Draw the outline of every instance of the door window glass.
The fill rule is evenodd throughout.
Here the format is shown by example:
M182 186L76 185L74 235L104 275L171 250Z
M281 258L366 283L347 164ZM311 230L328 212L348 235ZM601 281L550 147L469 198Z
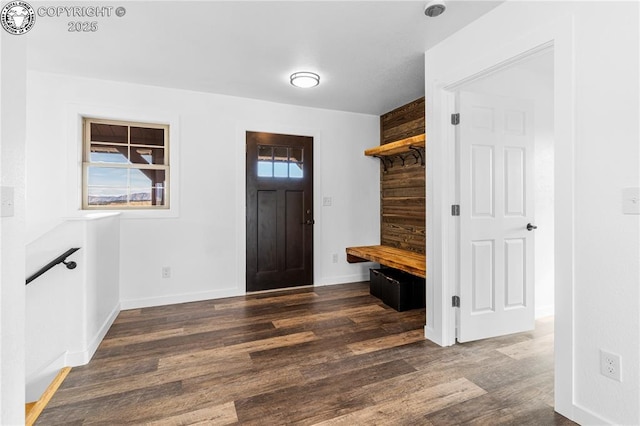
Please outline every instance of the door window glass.
M302 148L277 146L266 146L258 145L257 176L264 178L289 178L298 179L304 177L303 157L304 151Z

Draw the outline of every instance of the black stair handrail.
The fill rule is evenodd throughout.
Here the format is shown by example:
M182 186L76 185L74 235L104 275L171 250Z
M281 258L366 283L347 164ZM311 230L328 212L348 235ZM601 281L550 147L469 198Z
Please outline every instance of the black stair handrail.
M74 269L77 265L75 261L66 262L66 258L80 249L79 247L77 248L72 248L68 250L64 253L53 260L36 272L26 279L26 285L27 285L34 280L39 277L58 264L63 263L69 269Z

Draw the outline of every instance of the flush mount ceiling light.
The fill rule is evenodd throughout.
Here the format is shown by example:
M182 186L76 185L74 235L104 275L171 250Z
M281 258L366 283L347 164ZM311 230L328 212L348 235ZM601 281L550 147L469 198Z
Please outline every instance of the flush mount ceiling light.
M293 86L303 88L309 88L317 86L319 83L319 79L320 79L319 75L312 72L297 72L290 75L290 82Z
M434 0L436 1L432 1L426 5L425 10L424 12L426 16L432 17L436 17L440 15L446 10L446 6L443 0Z

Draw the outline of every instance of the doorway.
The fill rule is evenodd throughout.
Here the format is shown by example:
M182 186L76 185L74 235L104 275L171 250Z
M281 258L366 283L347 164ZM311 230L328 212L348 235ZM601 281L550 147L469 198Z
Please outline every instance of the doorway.
M493 188L483 188L481 184L472 185L490 195L481 200L476 196L482 192L467 193L476 203L486 200L499 201L494 213L468 217L461 214L459 234L459 256L458 293L464 298L484 302L474 307L469 302L458 311L456 335L460 342L533 329L534 319L552 315L554 310L554 142L553 49L547 48L482 77L458 87L458 105L470 113L469 102L492 104L478 109L480 117L466 117L465 129L480 123L495 112L495 124L503 124L503 139L510 145L489 149L491 142L477 140L475 162L481 171L491 172L486 179L479 175L480 183L492 184ZM462 240L470 235L468 225L472 222L484 230L478 243L469 245ZM488 227L483 225L495 222L498 217L502 226L497 239L487 238ZM467 132L467 137L482 137L496 133L497 129ZM466 152L466 144L457 137L457 159ZM470 158L458 162L459 176L468 175L463 168ZM492 171L481 161L484 157L495 162ZM462 126L458 126L457 133L463 134ZM487 260L487 265L480 264L479 259ZM459 181L458 188L468 186ZM489 157L482 155L490 152L494 154ZM524 120L530 114L532 120Z
M247 131L246 136L246 286L247 292L313 285L313 137Z
M574 73L574 23L569 15L560 17L543 25L536 19L532 20L521 10L512 21L493 20L491 26L496 31L486 31L487 22L470 25L467 33L452 38L425 53L425 84L427 95L427 125L432 142L427 145L427 234L431 236L427 240L427 306L425 334L428 339L442 346L455 345L455 319L457 308L452 307L452 298L455 294L456 271L454 242L456 237L455 218L451 216L451 204L455 203L455 171L451 167L455 152L455 132L450 123L450 114L455 112L455 91L459 86L549 48L553 49L554 163L554 336L555 372L554 395L556 411L570 418L574 418L575 378L575 292L576 278L574 258L576 252L575 221L575 157L576 135L575 99L576 81Z

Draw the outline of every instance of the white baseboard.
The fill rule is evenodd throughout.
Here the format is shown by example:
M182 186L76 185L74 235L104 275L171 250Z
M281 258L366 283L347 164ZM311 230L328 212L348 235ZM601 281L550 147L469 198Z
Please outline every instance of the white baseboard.
M193 302L230 297L241 296L246 294L245 289L233 288L228 288L209 292L189 293L156 297L136 299L121 300L120 307L122 310L135 309L150 307ZM368 274L356 274L330 277L322 279L314 283L315 286L325 286L357 282L369 281L369 276Z
M581 425L586 426L591 425L596 426L607 425L611 425L615 424L615 423L600 416L587 409L576 404L573 404L573 418L569 417L569 419Z
M230 297L241 296L246 294L245 289L233 288L229 288L214 291L206 292L180 294L148 298L121 300L120 305L122 310L146 308L150 307L193 302ZM325 278L314 283L315 286L325 286L365 281L369 280L369 274L354 274L348 275Z
M325 286L341 284L358 282L369 281L369 276L368 272L365 274L355 274L339 276L328 277L321 279L314 283L315 286Z
M120 312L120 304L117 304L102 324L97 333L96 333L83 351L73 352L67 352L66 357L66 362L65 366L69 366L73 367L87 364L91 359L113 323Z
M425 324L424 329L425 338L441 347L447 346L451 346L449 345L445 345L441 334L437 332L438 331L434 328L427 325L426 326Z
M147 298L137 299L121 300L121 310L136 309L150 307L192 302L229 297L241 296L247 293L236 288L228 288L209 292L189 293Z

